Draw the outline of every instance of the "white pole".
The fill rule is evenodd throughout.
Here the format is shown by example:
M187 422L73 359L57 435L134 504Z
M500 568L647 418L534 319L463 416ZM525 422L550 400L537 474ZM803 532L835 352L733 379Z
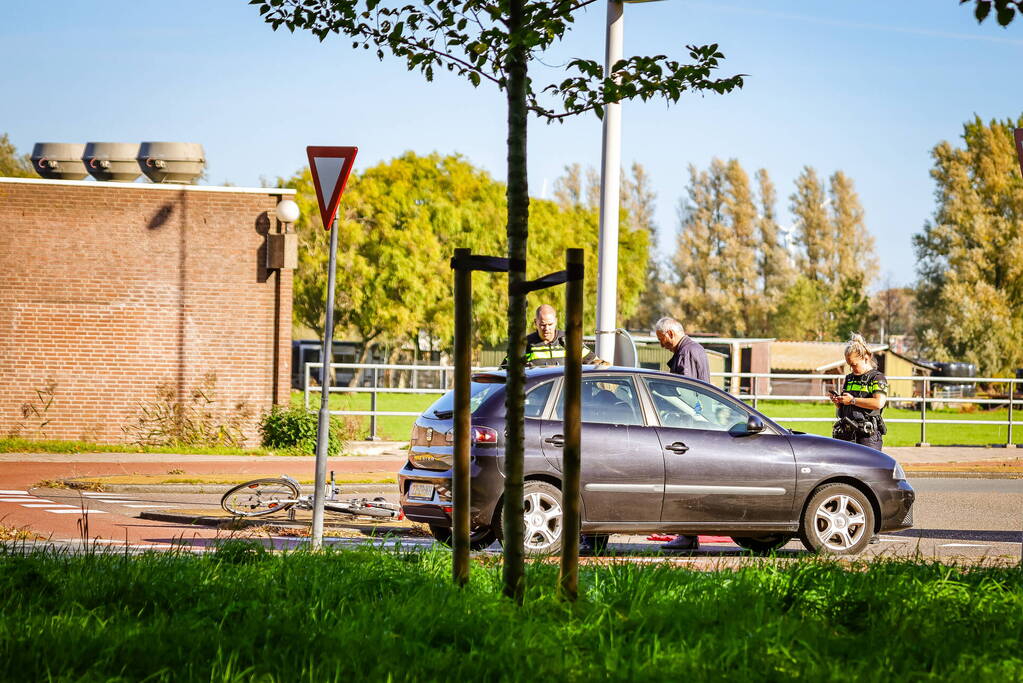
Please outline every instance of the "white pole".
M617 278L621 158L621 103L613 103L605 106L603 122L602 178L600 204L596 329L596 355L602 359L613 362L615 347ZM604 73L609 73L613 65L623 58L623 3L619 0L608 0L607 12L606 64Z
M328 261L328 283L327 287L324 337L321 355L322 367L321 402L318 417L318 432L315 465L315 477L311 539L311 544L314 549L321 549L323 541L324 509L330 422L329 397L331 363L332 359L335 278L339 220L336 216L330 231L330 249Z

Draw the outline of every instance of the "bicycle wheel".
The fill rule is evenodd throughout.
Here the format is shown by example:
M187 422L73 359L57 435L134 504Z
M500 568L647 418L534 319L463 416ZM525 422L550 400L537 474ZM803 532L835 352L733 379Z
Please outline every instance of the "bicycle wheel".
M292 507L299 496L299 490L291 481L279 478L264 478L247 482L234 487L226 492L221 499L221 505L225 511L237 516L246 517L256 517L272 514Z

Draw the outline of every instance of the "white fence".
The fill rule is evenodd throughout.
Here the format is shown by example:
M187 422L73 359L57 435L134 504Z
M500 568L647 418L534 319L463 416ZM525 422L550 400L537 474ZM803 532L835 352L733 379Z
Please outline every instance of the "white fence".
M1014 412L1023 406L1023 379L996 377L949 377L889 376L889 382L910 380L920 390L912 396L888 396L888 405L913 405L921 414L916 418L885 418L885 423L920 424L919 445L927 445L927 425L944 424L1007 426L1006 445L1013 445L1013 426L1023 426L1023 422L1014 421ZM386 411L377 409L377 395L382 394L440 394L451 389L453 366L423 365L334 363L330 367L335 371L363 370L363 386L329 386L330 393L370 393L370 410L331 410L331 415L370 416L370 439L377 439L377 416L419 416L422 411ZM734 389L729 393L757 408L760 401L767 400L820 403L828 400L826 396L746 393L737 390L743 379L791 380L840 382L843 376L831 374L762 373L711 373L712 378L719 377L729 380L724 384ZM938 419L928 416L928 406L934 404L973 404L1008 408L1007 420L984 420ZM944 385L967 385L977 383L1006 386L1006 398L980 398L956 396L955 392L941 391ZM304 370L303 390L306 410L311 410L312 377L311 370L323 368L321 363L306 363ZM381 378L389 372L404 373L410 386L398 387L381 386ZM834 417L771 417L776 422L834 422ZM472 372L494 370L494 367L473 367ZM761 383L750 381L753 386Z

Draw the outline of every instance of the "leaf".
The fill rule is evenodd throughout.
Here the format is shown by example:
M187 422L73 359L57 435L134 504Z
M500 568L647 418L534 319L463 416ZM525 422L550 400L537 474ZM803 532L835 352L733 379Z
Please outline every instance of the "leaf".
M991 11L991 3L980 0L976 3L975 10L975 16L978 23L983 22Z

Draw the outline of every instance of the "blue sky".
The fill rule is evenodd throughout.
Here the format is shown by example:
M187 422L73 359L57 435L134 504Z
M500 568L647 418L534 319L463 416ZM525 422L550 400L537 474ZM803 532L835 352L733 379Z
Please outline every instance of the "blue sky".
M956 140L966 119L1017 117L1023 110L1019 71L1023 49L1023 20L1003 30L991 21L977 27L969 8L953 0L667 0L626 7L625 54L668 54L682 59L685 45L717 42L726 56L721 73L748 73L744 90L731 95L686 96L671 108L657 102L624 104L622 161L644 164L657 190L661 254L673 250L678 202L684 191L689 163L705 168L713 156L738 159L749 172L766 167L778 187L782 223L790 221L786 207L794 178L807 163L825 176L840 168L853 178L879 249L882 271L896 285L915 280L911 237L934 212L930 150L939 140ZM310 35L272 32L245 0L65 0L8 4L0 30L7 58L0 102L0 127L26 153L35 141L114 141L177 140L203 143L209 162L210 182L258 186L260 177L288 176L304 164L307 144L353 144L360 147L359 169L407 151L459 153L503 180L505 172L505 117L503 95L482 85L479 90L446 73L430 84L391 58L382 62L337 37L321 44ZM585 115L560 126L531 121L529 152L531 194L539 197L569 163L599 166L601 127L595 116ZM537 82L561 78L560 66L573 56L603 59L605 9L598 2L532 74Z

